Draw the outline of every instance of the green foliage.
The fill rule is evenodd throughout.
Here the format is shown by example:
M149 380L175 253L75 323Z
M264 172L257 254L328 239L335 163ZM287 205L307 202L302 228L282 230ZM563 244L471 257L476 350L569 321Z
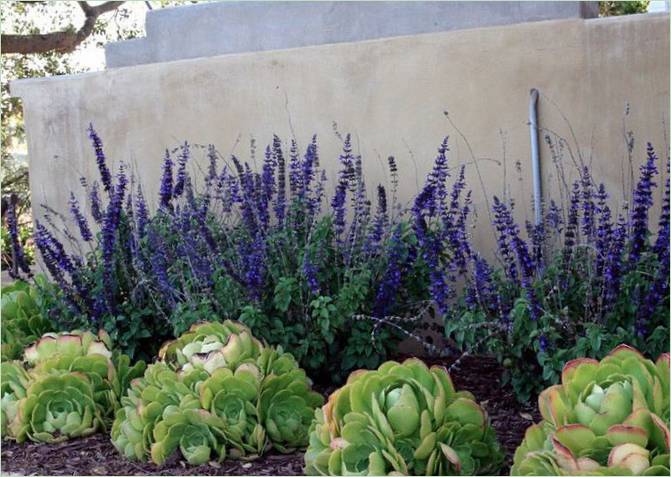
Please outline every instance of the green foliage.
M323 403L322 396L310 390L311 382L292 356L278 348L268 347L255 338L247 327L237 322L227 320L222 323L212 322L193 325L189 331L176 340L165 344L160 350L158 363L149 366L143 378L134 381L123 399L112 428L112 440L117 449L127 458L135 460L150 460L160 465L178 450L190 464L197 465L213 460L221 461L227 457L251 459L256 458L272 447L284 453L307 446L309 428L314 410Z
M377 371L361 371L351 374L346 385L331 394L327 405L316 412L310 435L310 444L305 455L306 475L468 475L495 473L500 466L503 456L485 412L467 391L457 392L444 368L434 367L430 369L419 359L409 359L401 364L392 361L384 363Z
M35 262L35 248L32 239L32 231L29 223L21 223L18 225L19 239L27 265L33 265ZM4 223L0 228L0 259L4 270L12 268L12 258L11 241L8 228Z
M2 363L2 436L22 442L28 439L38 442L54 443L106 430L112 420L114 411L119 407L119 399L131 381L143 373L145 365L141 361L131 367L127 356L111 351L109 338L103 331L97 336L89 332L74 331L69 333L48 333L24 351L23 362L9 361Z
M0 331L2 356L1 361L19 359L24 348L35 341L46 332L53 331L53 326L46 317L46 311L38 286L48 286L43 276L37 276L36 280L37 286L30 286L27 282L17 281L10 285L1 288L1 303L2 327Z
M568 362L563 369L561 383L544 390L539 397L539 408L544 420L530 427L515 454L511 475L585 475L669 475L669 354L665 353L654 363L629 346L620 345L600 362L592 359L579 359Z
M156 311L149 308L135 308L128 304L121 309L119 315L107 317L102 326L109 334L113 343L134 360L150 360L153 353L160 341L170 336L168 325L161 326L160 321L154 319ZM81 319L81 326L85 326L86 320Z
M599 1L599 10L600 16L613 16L646 13L650 2L649 0L638 0L634 1Z
M594 320L590 309L586 308L591 291L590 273L582 268L588 259L578 254L574 257L567 273L561 254L557 254L556 258L532 284L538 297L544 297L542 304L543 314L535 321L528 316L530 307L525 291L499 274L494 277L495 289L503 302L508 301L514 304L509 314L502 321L495 309L471 308L462 299L454 314L445 319L445 332L461 349L493 354L505 368L503 382L511 384L519 401L526 402L548 386L559 382L563 364L567 361L586 356L599 359L618 344L625 343L657 356L668 349L669 330L668 325L668 299L655 309L648 325L651 332L644 337L636 333L637 304L650 286L649 277L654 277L660 264L652 254L648 254L622 278L621 291L603 320Z
M325 377L336 382L343 380L351 370L359 368L374 368L384 361L405 335L392 328L370 320L354 320L355 315L374 315L372 307L375 302L381 275L385 272L386 263L385 259L371 260L355 268L343 263L337 263L333 237L332 218L327 216L317 222L312 231L308 242L302 243L300 233L290 237L285 236L286 230L279 231L271 241L278 246L277 253L269 255L268 269L273 272L268 292L254 305L240 304L239 319L253 330L255 334L273 344L282 346L294 355L311 376ZM428 291L420 285L426 281L427 272L419 260L403 275L400 287L404 302L398 304L397 311L401 314L412 312L412 306L426 297ZM304 256L319 257L319 295L311 294L302 262ZM216 296L224 315L235 316L235 311L222 302L234 303L243 293L239 287L231 286L223 293ZM406 255L414 238L408 224L402 224L406 231L402 236Z

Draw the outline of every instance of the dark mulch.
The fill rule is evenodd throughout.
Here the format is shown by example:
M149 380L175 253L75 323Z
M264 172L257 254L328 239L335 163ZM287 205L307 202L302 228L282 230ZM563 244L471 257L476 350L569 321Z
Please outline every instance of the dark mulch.
M251 462L237 461L228 459L220 463L213 462L199 466L190 466L176 456L160 467L149 463L131 462L120 456L107 435L100 434L89 437L53 445L37 444L21 444L2 442L2 472L39 475L260 475L302 475L303 461L303 453L287 454L269 453Z
M54 445L36 444L18 444L10 442L2 442L2 472L29 475L292 475L302 475L303 453L287 455L269 453L254 461L249 462L226 460L219 464L215 463L193 467L176 457L161 467L150 464L127 461L118 454L106 435L98 435ZM494 359L485 357L467 357L450 372L458 390L470 390L487 410L498 437L506 452L506 463L500 475L507 475L514 451L523 438L525 429L533 422L540 419L534 403L523 405L517 403L510 389L500 387L501 368ZM426 359L427 364L451 365L454 359Z

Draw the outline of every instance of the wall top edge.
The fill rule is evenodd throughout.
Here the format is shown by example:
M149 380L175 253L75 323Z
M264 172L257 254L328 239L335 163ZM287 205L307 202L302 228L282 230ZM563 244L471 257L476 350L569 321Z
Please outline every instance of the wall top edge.
M484 32L490 33L498 31L507 31L513 29L541 29L546 28L550 25L573 24L577 25L582 24L588 27L610 23L643 23L647 22L656 23L663 22L668 26L669 18L669 12L651 13L603 18L584 19L580 18L558 19L465 29L440 32L435 32L380 38L350 42L344 42L314 45L273 50L253 51L175 60L166 62L141 64L114 68L104 70L68 75L63 75L15 80L10 82L10 94L14 97L26 99L35 94L43 94L38 89L48 85L54 85L87 79L99 76L111 76L131 70L140 71L150 71L168 65L183 65L210 60L242 58L252 56L262 58L293 51L301 51L328 50L334 48L349 48L354 45L389 44L406 42L410 39L424 40Z

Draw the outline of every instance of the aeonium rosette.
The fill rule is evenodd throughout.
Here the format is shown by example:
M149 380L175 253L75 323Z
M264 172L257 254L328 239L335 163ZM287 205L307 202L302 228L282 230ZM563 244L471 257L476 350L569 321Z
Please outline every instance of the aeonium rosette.
M131 367L127 356L111 352L109 338L102 330L97 336L90 332L73 331L65 333L47 333L24 351L24 361L3 363L3 379L8 378L8 386L3 385L2 394L3 436L22 442L27 439L39 442L60 442L70 438L89 435L100 430L106 430L114 411L119 405L118 400L129 380L141 374L144 369L144 363L140 362Z
M24 360L28 365L36 366L55 357L71 356L75 357L93 355L100 355L111 359L112 355L111 346L111 342L108 334L101 329L97 335L87 331L75 331L64 333L46 333L38 340L24 351Z
M250 330L245 325L229 320L222 322L206 322L194 324L189 330L178 338L163 345L159 351L159 359L177 368L188 371L194 368L203 368L210 373L220 367L234 368L243 362L256 360L264 347L262 343L252 335Z
M87 436L105 428L101 410L95 402L93 388L87 374L76 372L44 375L31 382L27 389L25 398L20 401L15 419L9 425L10 434L18 442L23 442L28 438L34 441L52 443L61 442L71 438Z
M37 340L42 334L52 330L53 326L42 312L40 308L41 300L36 288L23 281L16 281L10 285L2 287L1 298L1 305L2 327L0 328L1 354L2 361L19 359L25 347ZM36 276L36 282L41 285L45 284L44 276Z
M18 412L18 404L21 399L25 397L30 378L20 362L16 361L7 361L0 364L0 395L1 399L0 404L0 436L5 437L8 432L8 425L15 420Z
M464 475L495 472L501 464L503 456L485 412L467 391L456 392L448 372L442 366L429 368L419 359L408 359L402 363L386 362L375 371L358 371L351 374L346 384L331 395L327 404L317 411L310 435L310 443L305 456L306 473L324 475Z
M48 333L44 335L24 352L24 359L27 365L32 367L30 371L31 375L36 376L56 373L77 372L85 374L92 385L95 402L100 406L103 416L106 420L113 417L113 412L119 405L119 399L126 389L130 380L141 375L145 368L145 363L140 361L131 366L129 357L113 350L110 337L103 329L96 334L86 331L74 331L63 333Z
M253 458L264 452L265 448L271 446L282 452L289 452L307 445L309 428L315 408L321 405L323 400L320 395L311 391L311 383L292 355L284 352L281 347L270 347L255 338L246 326L238 322L227 320L221 323L206 322L193 325L189 331L175 340L164 345L159 353L160 358L178 368L181 374L188 374L195 370L204 370L211 376L199 388L202 406L225 419L227 423L231 457Z
M169 409L191 409L199 407L197 395L193 389L193 383L180 379L178 374L164 363L156 363L149 366L142 377L137 378L131 381L127 394L121 398L121 407L117 410L115 420L112 426L111 435L112 441L116 448L127 458L135 460L142 460L147 458L151 452L152 444L156 442L153 433L155 425L163 419L164 413ZM161 456L164 452L156 454Z
M601 361L586 358L570 361L564 367L561 384L546 389L539 397L539 408L544 421L530 427L525 434L525 438L515 454L511 475L568 475L581 474L604 475L669 475L669 353L662 354L654 364L636 350L626 345L620 345Z
M282 374L268 374L262 384L258 400L259 420L265 429L274 448L282 452L290 452L305 447L309 440L309 432L315 410L323 404L323 397L310 389L310 382L306 376L304 370L297 368Z
M123 408L118 411L112 431L112 439L116 447L127 457L135 459L150 459L159 465L178 449L190 464L202 463L202 459L222 459L226 457L246 459L254 459L272 447L285 453L307 445L309 428L314 410L323 403L323 397L311 390L311 382L299 367L294 357L278 348L269 347L254 338L248 328L238 322L226 321L222 323L198 323L182 336L164 345L159 354L161 361L149 367L144 378L133 381L127 395L122 400Z

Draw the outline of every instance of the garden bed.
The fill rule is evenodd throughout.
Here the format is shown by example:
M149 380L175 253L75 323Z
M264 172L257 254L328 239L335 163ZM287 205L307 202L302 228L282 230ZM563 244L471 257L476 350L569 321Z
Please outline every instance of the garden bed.
M119 455L110 441L108 435L100 434L88 438L69 441L58 445L40 444L21 444L2 442L2 472L9 473L48 475L302 475L303 453L284 455L272 452L250 462L226 460L220 464L206 465L196 467L188 466L182 459L172 459L161 468L149 463L130 462ZM539 421L535 400L526 405L519 405L509 387L501 387L500 380L502 369L493 358L473 356L466 358L450 373L458 390L470 390L489 414L499 441L505 449L506 459L500 475L507 475L515 449L523 439L525 429L531 424L531 420ZM450 365L454 359L426 359L427 364ZM331 392L332 388L323 391Z

